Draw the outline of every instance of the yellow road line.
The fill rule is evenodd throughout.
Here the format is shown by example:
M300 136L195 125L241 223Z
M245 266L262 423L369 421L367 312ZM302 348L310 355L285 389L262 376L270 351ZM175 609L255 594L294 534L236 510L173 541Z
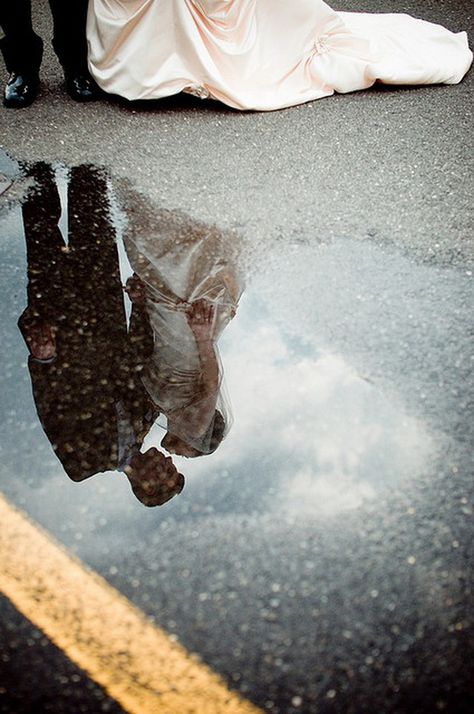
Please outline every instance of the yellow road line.
M23 615L39 628L74 662L107 691L130 714L261 714L260 710L229 690L221 679L174 642L107 582L70 555L44 531L13 507L0 494L0 589Z

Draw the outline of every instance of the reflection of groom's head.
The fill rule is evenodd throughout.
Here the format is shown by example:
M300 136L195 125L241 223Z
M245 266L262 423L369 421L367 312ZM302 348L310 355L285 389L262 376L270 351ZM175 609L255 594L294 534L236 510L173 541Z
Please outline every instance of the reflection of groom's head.
M134 495L147 507L161 506L184 489L184 477L177 470L172 461L171 457L166 457L153 446L144 453L137 451L130 463L124 470L130 482Z

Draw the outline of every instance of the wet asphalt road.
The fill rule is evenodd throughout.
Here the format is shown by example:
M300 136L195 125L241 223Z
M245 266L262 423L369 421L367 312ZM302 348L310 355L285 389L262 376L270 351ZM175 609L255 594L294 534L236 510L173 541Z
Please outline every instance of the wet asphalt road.
M215 105L181 98L148 108L109 102L77 107L62 94L59 69L50 53L44 63L42 94L32 108L19 112L0 111L2 154L0 173L18 175L18 161L45 161L58 167L92 163L105 167L118 205L122 178L155 209L165 208L232 232L242 246L246 288L236 317L221 339L221 354L234 413L233 430L213 456L178 464L188 480L183 493L161 509L145 509L133 499L125 479L108 473L76 485L66 478L39 424L34 407L24 345L15 324L26 302L26 257L20 207L14 202L0 206L2 293L2 404L0 489L67 546L252 701L273 714L328 712L469 712L473 707L472 564L473 383L472 72L460 86L362 92L271 114L238 114ZM101 694L1 600L4 629L1 646L7 681L1 711L97 712ZM368 2L340 3L346 9L405 11L474 34L470 3ZM38 27L47 38L50 19L39 2ZM120 236L120 215L112 218Z

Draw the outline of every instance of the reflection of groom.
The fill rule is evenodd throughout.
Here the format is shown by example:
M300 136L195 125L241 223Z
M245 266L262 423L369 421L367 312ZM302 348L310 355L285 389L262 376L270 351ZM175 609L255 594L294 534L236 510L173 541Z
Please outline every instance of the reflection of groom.
M62 209L51 166L39 163L29 171L36 184L22 207L28 259L28 305L18 323L30 353L29 366L35 402L42 425L67 474L75 481L80 481L98 472L117 469L126 472L136 496L149 506L164 502L182 488L183 479L169 459L154 448L141 454L140 447L157 414L141 383L140 370L150 337L139 313L134 311L127 330L114 230L108 216L107 189L105 177L100 171L86 165L71 169L68 190L68 244L64 240L58 225Z

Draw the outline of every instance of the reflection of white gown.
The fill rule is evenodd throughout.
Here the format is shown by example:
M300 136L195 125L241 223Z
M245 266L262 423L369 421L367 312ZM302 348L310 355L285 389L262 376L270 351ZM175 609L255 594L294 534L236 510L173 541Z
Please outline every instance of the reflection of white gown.
M242 289L237 274L235 259L235 236L225 236L215 228L191 220L179 213L161 211L153 214L145 227L135 227L132 219L125 235L125 246L129 260L135 272L146 285L147 300L146 307L153 333L153 353L144 370L142 380L152 399L173 426L173 433L202 452L208 451L210 434L207 429L200 436L189 432L185 408L195 406L197 400L208 400L222 414L225 424L224 434L229 430L231 416L229 406L224 396L221 370L218 394L201 395L201 366L195 339L186 317L186 308L196 300L205 299L216 307L212 342L216 344L223 330L235 314Z
M91 0L89 4L88 33L90 70L99 85L107 92L133 99L159 98L185 91L204 97L210 96L238 109L270 110L298 104L339 92L343 93L370 87L376 81L392 84L458 83L467 71L472 60L465 33L454 34L440 26L402 14L378 14L335 12L323 0Z

